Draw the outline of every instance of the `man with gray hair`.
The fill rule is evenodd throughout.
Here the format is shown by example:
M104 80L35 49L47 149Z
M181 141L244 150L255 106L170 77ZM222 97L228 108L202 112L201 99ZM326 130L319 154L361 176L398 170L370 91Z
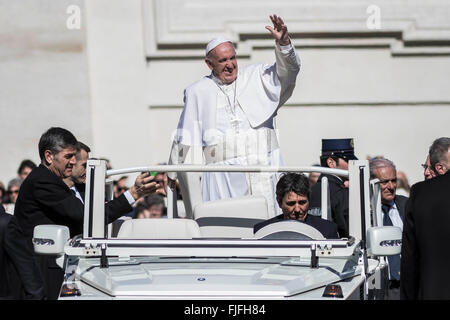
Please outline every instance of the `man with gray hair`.
M450 276L448 269L450 262L450 257L446 252L445 247L450 241L450 137L441 137L434 141L429 150L431 168L436 173L436 177L412 185L410 196L406 210L405 223L402 240L401 263L401 299L415 300L420 299L450 299Z
M173 164L183 164L190 147L201 147L207 165L261 165L282 166L283 162L275 130L274 119L279 108L289 99L295 87L297 75L300 69L300 61L295 49L290 40L287 27L280 16L270 16L273 26L265 26L276 42L275 50L276 64L254 64L238 69L236 52L231 40L224 38L215 38L208 43L205 54L205 63L212 72L184 90L184 107L179 120L168 163ZM202 178L202 194L205 201L244 196L249 194L266 196L268 209L272 216L278 208L274 195L275 186L278 180L277 175L262 173L251 173L205 172ZM175 185L176 174L171 171L168 175L171 188Z
M433 171L438 175L442 175L446 173L450 168L450 137L442 137L435 140L432 144L429 149L430 165Z
M384 158L375 158L369 162L371 179L377 178L379 180L381 195L381 199L383 215L383 226L394 226L403 230L403 222L405 213L405 209L408 198L404 196L396 194L397 184L397 175L396 168L393 162ZM387 293L387 298L390 300L396 300L400 299L400 255L388 256L389 274L389 281Z

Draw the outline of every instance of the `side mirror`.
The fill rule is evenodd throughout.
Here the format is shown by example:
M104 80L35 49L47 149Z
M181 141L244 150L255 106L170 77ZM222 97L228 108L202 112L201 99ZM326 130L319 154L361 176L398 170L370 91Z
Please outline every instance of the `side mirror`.
M372 227L367 230L367 247L369 255L378 256L387 256L400 254L401 250L402 236L402 232L400 228L392 226L384 226L382 227Z
M63 255L65 243L70 239L70 233L68 227L64 226L56 225L39 225L34 228L33 241L34 251L39 254L48 255Z

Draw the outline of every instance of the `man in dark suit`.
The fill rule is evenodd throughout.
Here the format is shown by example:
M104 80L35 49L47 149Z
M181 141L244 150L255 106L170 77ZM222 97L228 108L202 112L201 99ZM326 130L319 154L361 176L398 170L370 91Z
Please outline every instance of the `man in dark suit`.
M41 278L39 269L33 257L33 254L29 247L15 216L6 213L3 207L0 204L0 299L45 299L44 285Z
M450 138L444 137L435 140L429 150L431 168L438 175L431 179L417 183L412 186L406 209L405 224L403 231L401 258L401 300L434 299L450 299L450 276L449 271L450 257L446 249L450 239Z
M339 237L336 224L332 222L322 219L321 217L309 215L308 212L310 193L308 178L303 174L289 173L282 176L278 182L276 188L276 195L277 201L283 213L273 218L259 223L254 226L254 234L263 227L270 224L290 219L305 223L315 228L322 233L325 238L338 239Z
M15 215L31 249L34 227L43 224L52 224L63 225L69 228L71 237L82 233L84 206L62 179L69 177L76 162L76 155L78 142L71 132L65 129L56 127L48 129L41 137L39 143L39 153L41 160L41 164L31 172L22 184L15 208ZM153 192L159 187L147 173L137 177L134 186L130 188L129 193L105 204L105 213L110 223L132 210L131 204L137 199ZM44 277L44 281L48 299L54 299L58 297L63 278L63 271L56 265L54 257L36 255Z
M311 188L310 214L313 215L321 216L321 185L323 177L327 177L330 194L330 200L331 214L333 221L337 224L340 237L349 237L349 222L348 218L349 212L349 197L348 180L338 176L329 174L321 174L316 182ZM348 160L358 160L354 153L354 144L353 139L322 139L322 153L320 159L321 166L336 169L348 170Z
M383 215L383 226L396 226L403 230L403 224L405 213L405 208L408 198L404 196L396 194L397 186L397 175L396 168L393 162L384 158L376 158L370 161L370 167L371 179L377 178L379 180ZM388 256L389 278L387 294L387 298L390 300L396 300L400 299L400 255L396 255L394 256Z

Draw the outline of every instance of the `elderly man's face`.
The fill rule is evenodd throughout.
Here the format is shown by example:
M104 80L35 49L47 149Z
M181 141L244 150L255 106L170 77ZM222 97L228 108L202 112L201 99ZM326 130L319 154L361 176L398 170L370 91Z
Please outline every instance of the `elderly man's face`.
M396 171L393 167L387 166L386 167L382 167L375 170L375 177L380 180L381 200L382 203L387 204L394 200L396 194L397 182Z
M304 195L298 194L294 192L289 192L284 195L283 199L277 198L278 203L284 215L285 219L292 219L297 220L304 221L306 217L309 204L308 198Z
M235 81L237 77L238 69L236 58L236 53L232 43L226 42L219 45L211 51L212 55L210 59L206 59L205 61L210 69L212 70L215 76L225 84L230 84Z
M424 169L424 176L425 180L428 180L435 177L436 175L436 174L432 169L431 167L429 155L428 155L426 159L426 160L425 164L422 165Z

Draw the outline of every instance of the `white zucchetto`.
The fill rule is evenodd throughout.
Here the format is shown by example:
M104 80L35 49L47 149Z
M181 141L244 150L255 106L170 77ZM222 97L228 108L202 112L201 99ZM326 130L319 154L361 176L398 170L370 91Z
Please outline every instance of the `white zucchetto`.
M206 55L212 50L219 45L223 43L228 42L232 43L232 41L226 38L220 37L218 37L213 39L207 44L205 54Z

